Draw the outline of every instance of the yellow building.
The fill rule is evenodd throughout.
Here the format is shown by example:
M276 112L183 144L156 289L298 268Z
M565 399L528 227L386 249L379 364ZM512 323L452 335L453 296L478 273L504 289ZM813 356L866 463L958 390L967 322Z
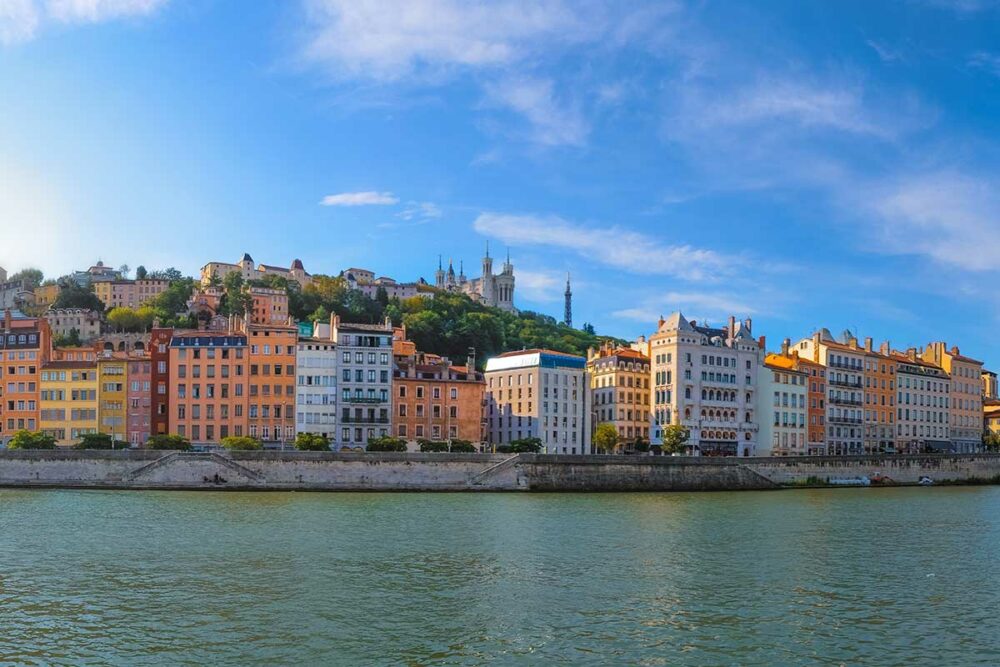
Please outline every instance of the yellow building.
M617 450L632 451L637 440L649 441L650 414L650 364L649 357L634 349L614 346L606 342L598 349L588 349L587 365L591 386L592 425L594 429L599 423L611 423L618 433Z
M43 285L35 288L33 292L33 305L36 311L43 313L54 303L59 294L61 287L55 283L50 285Z
M73 446L83 434L97 432L98 426L97 410L98 404L97 397L98 387L96 362L90 361L52 361L43 365L40 376L40 429L55 438L60 446Z
M113 439L126 441L127 374L128 360L125 356L100 356L97 362L98 380L98 402L99 432L111 435Z

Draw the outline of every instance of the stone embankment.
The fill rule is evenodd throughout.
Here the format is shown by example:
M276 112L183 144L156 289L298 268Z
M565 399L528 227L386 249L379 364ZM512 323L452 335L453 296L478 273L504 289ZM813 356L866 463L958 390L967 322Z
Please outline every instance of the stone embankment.
M116 452L92 451L0 451L0 486L133 489L326 490L419 491L650 491L755 490L827 485L833 481L865 477L887 478L894 484L917 484L922 477L930 477L936 484L1000 483L1000 454L713 459L708 458L458 454L269 452L191 453L133 450Z

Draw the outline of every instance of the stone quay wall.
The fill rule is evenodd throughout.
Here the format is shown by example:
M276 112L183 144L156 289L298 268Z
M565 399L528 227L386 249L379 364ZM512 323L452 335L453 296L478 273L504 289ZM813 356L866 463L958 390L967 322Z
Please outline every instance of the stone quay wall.
M26 451L0 450L0 486L130 489L440 491L662 491L757 490L826 485L839 479L880 476L899 484L916 484L924 475L939 483L1000 483L1000 454L983 454L833 457L725 458L653 457L414 453L339 453L286 451L205 453L138 450L116 451Z

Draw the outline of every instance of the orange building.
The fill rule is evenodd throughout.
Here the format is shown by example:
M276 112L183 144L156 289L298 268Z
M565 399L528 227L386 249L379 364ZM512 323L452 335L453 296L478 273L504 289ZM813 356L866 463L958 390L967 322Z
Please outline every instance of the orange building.
M175 332L169 343L168 400L169 409L167 431L189 439L195 444L214 444L228 436L248 435L248 350L247 335L240 333L218 333L201 331Z
M255 286L251 286L248 290L251 300L250 320L251 324L266 325L287 325L289 316L288 311L288 299L287 292L283 289L275 289Z
M464 366L453 366L450 360L437 355L417 351L415 345L405 339L405 329L395 329L393 345L394 368L393 387L396 397L395 414L393 418L394 434L413 443L421 439L438 441L459 439L477 443L482 443L485 384L482 373L476 371L471 356Z
M247 327L249 378L248 435L259 439L265 443L284 443L294 441L295 431L296 372L295 367L298 328L292 325L251 324Z
M798 350L790 350L791 342L787 337L782 344L781 353L768 355L770 362L780 364L782 357L790 362L790 368L806 373L807 422L806 445L805 455L813 456L826 454L826 367L817 361L800 356Z
M48 323L43 318L29 318L6 308L3 315L3 327L0 331L0 441L7 441L17 430L26 429L34 432L40 428L40 373L42 365L49 359L51 339Z
M588 349L587 364L592 400L592 424L595 429L600 423L610 423L615 427L618 437L617 447L625 451L632 451L637 440L649 441L651 395L650 390L650 361L648 356L637 350L627 347L617 347L605 342L599 349Z
M884 342L878 351L874 350L871 337L866 337L864 345L865 352L864 371L864 450L865 454L878 453L891 453L896 450L895 419L897 362L891 355L889 342Z
M169 372L170 356L170 342L173 335L173 328L161 328L155 323L151 333L149 350L150 354L150 383L151 389L150 406L150 435L165 434L169 433L169 422L170 376Z

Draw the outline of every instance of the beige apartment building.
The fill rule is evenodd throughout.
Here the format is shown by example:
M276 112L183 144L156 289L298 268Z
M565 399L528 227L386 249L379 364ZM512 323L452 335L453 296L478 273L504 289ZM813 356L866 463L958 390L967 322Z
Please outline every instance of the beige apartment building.
M541 439L544 454L591 454L590 391L585 358L549 350L533 349L506 353L488 360L485 371L486 391L486 440L493 445L503 445L519 439L534 437Z
M169 281L165 279L142 279L140 280L116 280L97 282L93 283L95 295L102 301L107 309L122 307L136 309L155 298L169 287Z
M951 376L951 390L949 412L950 437L954 450L961 453L978 451L982 446L983 416L982 385L983 362L962 355L957 345L948 349L944 341L929 343L922 356L923 360L940 367Z
M618 434L617 450L632 451L637 440L649 441L650 415L650 361L648 356L632 348L617 347L605 342L599 349L588 349L587 369L590 381L593 429L600 423L612 423Z

